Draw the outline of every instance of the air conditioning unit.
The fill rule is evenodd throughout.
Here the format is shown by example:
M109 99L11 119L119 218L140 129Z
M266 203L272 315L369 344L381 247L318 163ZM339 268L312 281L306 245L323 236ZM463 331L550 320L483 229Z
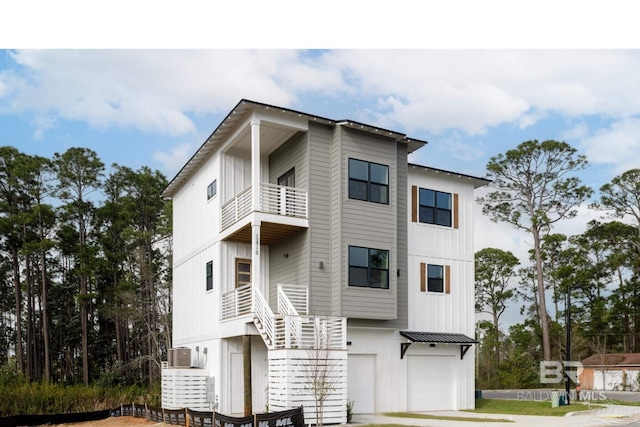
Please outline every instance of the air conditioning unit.
M175 368L191 368L191 349L187 348L173 348L168 350L168 366Z

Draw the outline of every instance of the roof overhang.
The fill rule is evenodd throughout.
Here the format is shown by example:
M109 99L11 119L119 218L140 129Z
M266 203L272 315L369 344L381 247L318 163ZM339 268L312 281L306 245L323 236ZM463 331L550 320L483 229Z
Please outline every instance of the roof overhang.
M427 141L409 138L404 134L350 120L342 120L338 121L319 116L313 115L290 109L262 103L245 99L242 99L231 111L163 190L161 195L166 198L172 198L177 192L199 168L232 134L249 116L252 112L261 111L275 112L288 116L304 117L312 122L335 126L340 125L374 134L383 135L407 144L407 152L411 153L427 144Z
M473 183L474 189L490 184L492 181L486 178L478 177L464 174L456 172L439 169L411 163L408 163L409 168L413 168L440 175L447 175L459 179L463 180L467 180Z
M460 345L460 358L463 359L470 346L478 343L478 341L463 334L457 333L420 332L412 331L398 331L403 336L411 341L407 343L401 343L401 359L403 358L409 346L414 343L443 344L453 344Z

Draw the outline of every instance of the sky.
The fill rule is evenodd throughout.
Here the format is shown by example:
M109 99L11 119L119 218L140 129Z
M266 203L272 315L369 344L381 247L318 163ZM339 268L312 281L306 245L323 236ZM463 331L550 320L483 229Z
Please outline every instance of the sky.
M589 168L580 174L583 183L596 189L624 171L640 167L640 50L636 50L633 17L615 2L605 11L596 3L567 1L560 6L551 2L453 2L439 8L425 8L423 2L393 2L342 3L330 1L312 9L300 10L299 2L250 2L213 8L200 2L125 2L27 1L5 6L4 18L0 18L0 111L0 145L13 145L23 152L50 157L71 147L92 148L107 166L115 163L136 169L145 166L159 170L170 180L241 98L248 99L334 119L351 119L407 134L430 143L409 158L411 162L484 178L489 159L526 141L553 139L567 142L588 158ZM509 250L524 260L532 240L506 225L491 222L476 209L475 248L492 247ZM560 224L555 231L570 235L583 232L587 221L603 216L585 206L578 207L578 217ZM520 320L515 306L502 319L506 326Z

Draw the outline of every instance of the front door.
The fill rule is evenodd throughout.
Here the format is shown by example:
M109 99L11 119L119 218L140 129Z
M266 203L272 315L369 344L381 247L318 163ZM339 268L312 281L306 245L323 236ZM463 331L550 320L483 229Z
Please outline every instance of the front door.
M245 259L238 258L236 261L236 288L252 283L252 278L251 259Z

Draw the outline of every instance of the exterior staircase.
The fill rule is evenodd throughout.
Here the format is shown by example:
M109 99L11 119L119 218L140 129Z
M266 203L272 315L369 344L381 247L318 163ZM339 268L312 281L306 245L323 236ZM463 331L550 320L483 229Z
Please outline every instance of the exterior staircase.
M279 411L289 409L303 405L306 423L316 424L316 396L322 393L327 394L321 414L324 424L346 424L347 390L347 369L346 318L331 316L316 316L308 313L308 288L291 285L277 285L277 312L274 313L260 290L248 285L223 295L223 318L249 315L263 339L268 350L268 403L269 411Z

